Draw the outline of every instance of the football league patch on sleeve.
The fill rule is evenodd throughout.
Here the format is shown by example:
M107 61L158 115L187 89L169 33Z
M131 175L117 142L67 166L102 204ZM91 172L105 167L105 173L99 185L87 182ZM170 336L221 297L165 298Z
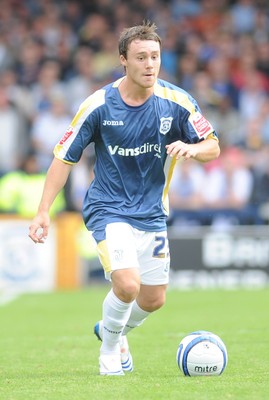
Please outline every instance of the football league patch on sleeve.
M59 143L61 145L63 145L69 138L73 133L74 132L74 128L70 125L69 127L62 138L61 139Z
M200 112L196 111L194 114L190 115L189 120L195 131L200 139L205 138L211 133L214 131L214 130L211 124L210 123Z

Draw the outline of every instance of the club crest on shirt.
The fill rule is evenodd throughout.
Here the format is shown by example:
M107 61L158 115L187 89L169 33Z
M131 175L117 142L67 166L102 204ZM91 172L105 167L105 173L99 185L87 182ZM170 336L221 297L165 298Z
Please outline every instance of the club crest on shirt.
M173 117L164 117L160 118L160 130L159 128L160 133L164 135L168 133L170 131L172 123Z

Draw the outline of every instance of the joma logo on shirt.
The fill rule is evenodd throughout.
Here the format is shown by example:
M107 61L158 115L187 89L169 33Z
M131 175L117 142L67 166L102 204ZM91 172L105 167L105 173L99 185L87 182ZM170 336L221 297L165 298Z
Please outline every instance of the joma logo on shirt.
M139 147L131 148L125 148L121 147L118 145L113 146L109 145L108 149L111 155L113 155L117 154L121 156L139 156L137 155L153 152L157 152L159 155L161 152L161 145L159 144L155 144L145 143Z
M103 120L103 126L122 126L124 125L123 121L109 120Z

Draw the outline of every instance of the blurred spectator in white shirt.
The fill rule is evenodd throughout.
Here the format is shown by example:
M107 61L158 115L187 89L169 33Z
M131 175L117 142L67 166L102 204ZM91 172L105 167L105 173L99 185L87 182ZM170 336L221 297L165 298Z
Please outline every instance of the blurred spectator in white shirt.
M173 174L171 182L169 194L170 210L170 217L173 224L182 225L186 222L194 224L200 224L200 221L196 211L203 207L203 194L205 179L205 172L203 166L199 164L195 161L191 159L183 162L178 161Z
M14 69L8 69L0 72L0 86L6 89L7 95L10 101L14 106L25 118L30 125L33 113L33 101L31 91L29 87L18 84L18 77Z
M80 105L93 91L94 78L93 77L93 57L91 49L86 46L81 46L77 48L74 57L74 61L72 75L68 80L66 84L67 96L69 100L70 104L69 108L72 113L76 113Z
M34 114L44 111L49 110L51 105L51 100L54 96L59 94L57 93L62 93L63 97L65 94L65 85L60 81L61 68L60 63L55 59L47 59L42 63L38 77L37 81L32 87L32 94L34 106Z
M33 121L31 133L31 139L32 147L35 151L40 171L46 171L48 168L53 158L53 150L57 142L59 141L66 131L71 122L71 117L67 110L66 100L61 91L59 94L55 93L50 97L48 98L51 105L51 107L45 111L38 113Z
M251 197L253 186L253 176L248 164L246 153L238 147L230 147L223 152L219 160L219 165L216 166L208 171L203 191L204 207L212 210L212 222L213 224L218 217L225 218L228 224L229 218L232 223L245 223L241 218L244 214L240 213L247 207Z
M10 102L7 89L1 86L0 89L0 161L0 175L16 169L21 162L27 152L29 147L29 143L26 128L26 121L21 112Z

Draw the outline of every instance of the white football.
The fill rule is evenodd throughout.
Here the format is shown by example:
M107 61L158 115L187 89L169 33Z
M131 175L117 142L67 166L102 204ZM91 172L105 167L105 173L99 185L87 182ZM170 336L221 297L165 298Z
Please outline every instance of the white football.
M197 331L191 333L183 338L179 345L177 352L176 359L179 368L185 376L202 376L219 375L223 373L227 365L228 359L228 355L226 347L223 341L216 334L206 331Z

